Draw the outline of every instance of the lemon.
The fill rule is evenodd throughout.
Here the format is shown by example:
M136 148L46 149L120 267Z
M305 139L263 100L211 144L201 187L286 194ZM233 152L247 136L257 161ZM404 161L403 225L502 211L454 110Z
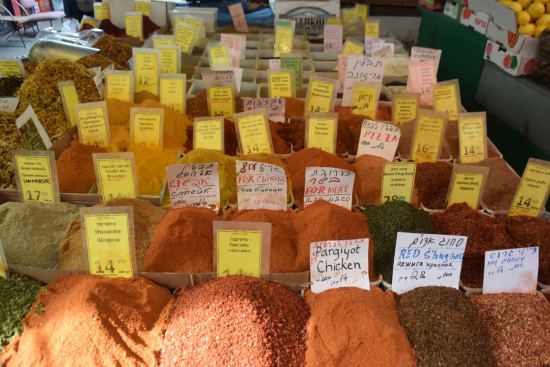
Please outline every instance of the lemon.
M527 9L532 2L532 0L517 0L517 1L522 7L522 9Z
M516 14L517 21L520 26L528 24L530 22L531 18L528 12L526 11L521 11L517 13Z
M534 24L529 23L521 26L518 28L518 32L525 35L532 36L535 34L536 28Z
M533 35L538 38L543 31L548 28L548 25L537 25L535 30L535 34Z
M517 13L523 10L523 9L522 5L519 2L513 1L509 3L508 6L510 8L515 12Z
M528 8L527 11L531 17L532 19L536 19L540 18L544 13L545 15L545 6L541 3L537 2L533 2Z
M539 18L537 19L536 24L537 26L542 25L550 25L550 14L544 14Z

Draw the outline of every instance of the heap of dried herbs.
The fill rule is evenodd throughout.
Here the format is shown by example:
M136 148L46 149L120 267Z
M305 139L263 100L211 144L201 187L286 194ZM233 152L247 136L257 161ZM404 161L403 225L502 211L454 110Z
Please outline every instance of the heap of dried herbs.
M11 150L23 148L19 131L16 127L15 121L16 117L14 113L0 112L0 189L13 188L15 184L14 181L14 169L12 163Z
M101 54L121 65L126 65L126 63L132 56L132 47L127 43L112 36L107 35L99 39L93 46L100 49L100 54Z
M86 67L86 68L101 67L101 69L104 69L111 65L114 65L116 70L127 70L126 67L119 64L108 57L98 53L96 54L92 54L81 58L75 61L80 64Z

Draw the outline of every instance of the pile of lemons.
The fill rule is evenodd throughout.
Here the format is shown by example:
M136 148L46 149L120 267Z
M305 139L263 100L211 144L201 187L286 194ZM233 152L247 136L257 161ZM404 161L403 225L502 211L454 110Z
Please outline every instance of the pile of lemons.
M519 0L515 1L509 0L500 0L501 3L515 11L518 24L519 25L518 30L519 33L531 36L538 37L546 28L550 28L550 0Z

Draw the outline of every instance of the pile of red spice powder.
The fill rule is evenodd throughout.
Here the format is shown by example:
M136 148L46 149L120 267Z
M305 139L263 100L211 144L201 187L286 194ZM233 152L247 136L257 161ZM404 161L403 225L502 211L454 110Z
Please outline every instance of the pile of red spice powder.
M223 278L218 278L200 286L182 291L175 303L174 311L167 329L162 349L161 367L180 366L222 366L226 367L269 366L303 366L305 353L305 329L309 313L304 300L295 293L280 284L249 277L232 276Z
M39 294L38 299L39 305L27 314L22 335L11 343L0 356L0 365L8 367L19 366L159 366L164 331L172 308L173 300L169 291L141 277L126 278L109 278L90 275L74 275L57 280L49 285L47 291Z
M418 194L420 203L425 207L429 209L442 209L446 208L448 190L452 174L453 167L451 164L444 162L437 162L433 163L421 163L417 164L415 179L415 188Z
M95 182L95 175L92 154L105 152L104 149L94 146L82 144L75 140L71 144L67 149L65 149L57 160L57 169L59 184L59 191L65 193L88 193Z
M344 159L333 154L329 153L317 148L307 148L293 154L286 159L287 166L290 174L290 179L296 204L301 208L303 205L304 192L305 186L305 172L307 167L321 167L338 168L351 171L356 173L356 169ZM356 195L361 185L360 179L356 174L355 178L353 195Z
M311 316L307 325L307 335L306 366L360 366L385 367L389 366L410 367L416 366L415 354L407 338L406 332L399 322L394 295L374 286L369 292L358 288L341 288L333 289L317 294L307 291L306 296L306 302L310 308Z

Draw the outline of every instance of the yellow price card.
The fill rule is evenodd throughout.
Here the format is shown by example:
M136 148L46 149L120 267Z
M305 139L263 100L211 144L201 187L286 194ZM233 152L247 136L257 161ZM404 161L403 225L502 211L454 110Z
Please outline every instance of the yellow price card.
M418 163L427 162L436 162L438 159L441 151L442 141L446 129L447 121L446 114L421 109L418 114L413 141L411 148L411 159Z
M269 258L271 235L271 223L253 222L241 222L237 221L229 222L213 221L214 239L214 247L215 251L214 260L214 265L218 277L234 275L240 275L260 277L262 273L269 273Z
M303 66L302 64L303 58L301 54L282 54L280 58L280 68L283 70L289 69L294 71L294 91L302 89L302 78Z
M484 160L488 157L487 148L486 117L486 112L478 112L474 113L458 113L459 147L460 153L460 163L476 163Z
M186 74L163 74L160 79L160 103L175 110L185 113L186 109Z
M224 117L203 117L201 118L195 118L193 125L193 149L203 149L218 150L224 152Z
M133 143L162 149L163 145L164 110L163 108L147 108L135 107L130 109L130 135Z
M305 141L306 148L311 148L313 147L321 149L330 153L335 154L336 150L338 115L337 113L311 113L306 118L306 124L305 128L306 132Z
M142 41L144 37L143 34L143 14L140 12L125 12L125 31L128 36L138 38Z
M268 123L267 112L265 109L257 109L251 111L235 114L234 117L240 150L242 154L253 154L262 153L273 154L273 149L270 131Z
M136 12L140 12L145 16L146 16L150 17L150 13L151 3L149 0L135 0L134 4L135 6L135 10Z
M99 21L106 20L110 18L109 8L109 4L107 3L101 3L95 2L93 5L94 14L94 18Z
M489 171L489 167L464 165L458 164L454 166L449 189L448 192L448 207L456 203L466 203L470 208L475 210L478 208L483 192Z
M193 52L193 49L198 39L199 33L199 29L187 24L181 22L176 24L175 31L175 44L181 46L182 52L190 54Z
M408 122L412 121L416 119L418 110L420 106L420 93L403 92L405 93L398 93L393 95L392 106L392 122L399 124L404 124Z
M159 51L160 71L161 74L177 74L181 72L181 46L158 46Z
M275 31L274 52L274 56L277 57L284 53L291 53L293 48L294 32L294 26L291 20L277 20L275 24Z
M294 70L268 70L268 92L269 98L291 97L295 97L294 80Z
M358 15L361 20L366 21L368 17L368 5L364 4L359 4L358 2L355 6L356 11Z
M356 115L362 115L374 120L376 118L378 107L378 103L380 91L380 85L377 83L355 83L352 89L352 113Z
M71 126L76 126L75 110L74 107L81 102L79 100L78 94L73 81L58 82L58 88L60 92L64 108L65 115Z
M81 220L83 227L88 266L90 274L108 277L122 277L129 278L136 274L135 247L133 217L133 207L93 207L93 208L80 208Z
M379 21L366 21L364 31L365 29L365 38L376 39L380 38L380 25Z
M82 144L91 145L95 145L101 147L107 147L110 143L110 134L109 123L106 104L104 100L99 102L95 102L79 104L75 106L75 113L77 124L79 139Z
M458 118L458 114L460 111L461 102L460 97L459 83L457 79L438 83L433 87L434 111L441 112L447 112L449 121L456 121Z
M21 60L11 59L0 59L0 77L5 77L14 76L25 77L25 70Z
M326 20L326 24L329 25L342 25L342 19L340 18L332 17L328 17Z
M341 9L341 16L344 24L344 28L349 28L352 24L356 22L359 15L357 11L357 8L353 7L355 8L345 8Z
M521 215L534 217L538 217L545 207L549 192L550 186L550 162L536 159L530 158L526 166L520 183L514 197L509 213L510 216Z
M337 81L332 79L327 79L315 77L309 83L306 99L305 112L306 115L311 112L333 112L337 89Z
M161 46L175 46L176 44L176 39L174 35L158 35L156 34L152 36L153 40L153 48L158 48Z
M189 16L184 16L182 20L181 20L184 24L188 24L198 28L204 27L204 22L202 19Z
M106 72L105 77L105 91L106 89L105 98L108 99L116 99L132 103L134 99L134 76L132 71L111 70Z
M137 48L133 48L134 71L135 77L135 92L146 91L156 96L159 94L158 87L159 87L158 83L160 72L160 51L157 49Z
M215 116L232 117L235 112L235 102L234 91L232 87L226 87L219 86L217 87L211 87L207 89L207 98L209 114L211 116Z
M119 198L128 198L132 199L138 197L137 181L136 176L134 153L94 153L93 158L95 170L97 186L103 202Z
M13 158L13 164L15 168L17 185L21 201L26 203L35 202L51 203L60 201L59 192L58 180L55 157L53 151L41 151L17 150L12 152Z
M364 53L364 45L361 43L357 42L352 39L346 39L346 40L343 47L342 53L345 55L363 55Z
M218 70L225 69L232 66L230 53L227 44L217 43L215 44L211 44L207 46L210 69L213 70Z
M416 162L385 162L383 169L383 174L381 192L380 205L389 201L400 200L410 203L412 202L416 169Z

